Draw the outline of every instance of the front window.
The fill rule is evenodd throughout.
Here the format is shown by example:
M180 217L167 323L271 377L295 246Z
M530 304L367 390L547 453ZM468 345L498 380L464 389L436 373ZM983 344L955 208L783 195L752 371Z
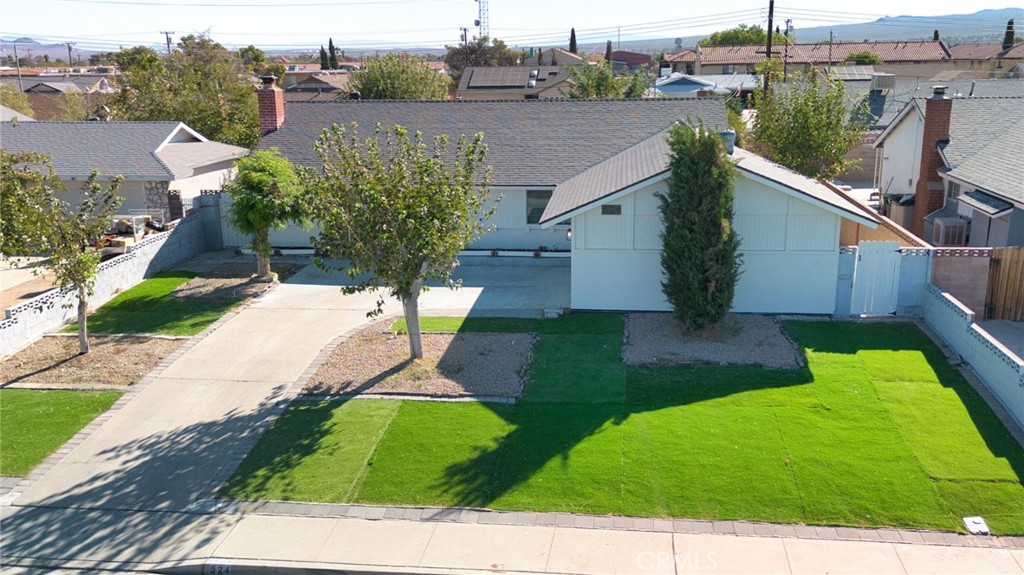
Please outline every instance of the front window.
M552 195L552 190L527 190L527 200L526 204L527 218L527 224L539 224L544 211Z
M947 200L956 200L959 196L961 192L961 187L959 183L950 181L947 187Z

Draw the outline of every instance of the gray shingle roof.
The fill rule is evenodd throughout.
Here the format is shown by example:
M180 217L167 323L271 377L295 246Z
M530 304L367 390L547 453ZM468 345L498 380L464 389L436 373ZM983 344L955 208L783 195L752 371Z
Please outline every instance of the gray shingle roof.
M872 122L873 127L882 128L888 126L911 100L928 98L933 94L932 85L947 85L947 95L956 98L967 96L973 92L975 97L1011 97L1024 96L1024 79L959 80L925 81L911 81L897 80L893 89L883 94L883 98L871 110L878 118ZM865 98L870 88L870 82L846 82L845 86L847 94L857 94Z
M949 175L984 189L1024 203L1024 163L1021 158L1024 147L1024 98L973 98L953 101L950 123L950 142L942 148L943 156L950 170Z
M5 106L0 105L0 121L6 122L15 119L21 122L31 122L36 120L31 117Z
M321 164L313 149L313 144L322 131L334 123L346 125L356 121L363 136L370 134L376 122L388 126L399 124L421 132L429 138L445 132L455 138L461 134L471 135L481 131L489 148L487 163L493 168L494 184L498 186L534 185L553 186L663 130L677 119L702 118L709 129L725 125L725 109L721 99L682 99L573 101L569 100L475 101L386 101L286 102L284 126L265 136L258 148L278 147L293 163L315 167Z
M598 204L604 199L628 188L666 173L669 168L670 151L666 138L667 132L662 132L643 141L558 185L541 219L541 224L563 220L568 214L581 208ZM764 178L809 198L824 203L846 217L865 222L876 221L865 210L838 194L827 185L799 174L743 149L735 148L732 157L739 170Z
M244 148L208 141L195 135L180 122L33 122L16 124L6 123L0 126L0 145L11 151L33 151L51 156L56 173L63 178L86 178L95 168L104 176L121 175L130 180L168 181L191 176L195 167L244 155ZM166 145L164 150L157 150L176 133L175 142Z

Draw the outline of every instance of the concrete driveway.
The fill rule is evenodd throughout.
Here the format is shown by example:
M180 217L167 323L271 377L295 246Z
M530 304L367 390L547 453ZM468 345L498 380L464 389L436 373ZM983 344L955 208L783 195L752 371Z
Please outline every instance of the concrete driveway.
M433 281L429 290L420 296L420 310L423 315L468 316L542 317L545 310L570 308L570 260L566 258L529 258L471 256L460 258L460 265L452 275L463 283L459 289L448 289ZM306 291L309 298L336 298L339 283L346 285L354 284L340 272L326 273L311 264L286 281ZM402 314L401 305L397 299L386 298L385 313ZM367 301L367 311L371 310L376 298ZM332 286L327 292L321 286Z
M980 326L997 340L1016 354L1020 358L1024 358L1024 322L1017 322L1001 320L993 320L989 321L979 322Z

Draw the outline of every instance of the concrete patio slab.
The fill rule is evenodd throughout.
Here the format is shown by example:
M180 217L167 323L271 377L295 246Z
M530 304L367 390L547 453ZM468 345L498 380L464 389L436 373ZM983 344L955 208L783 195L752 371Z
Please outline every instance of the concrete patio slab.
M829 540L783 539L791 571L795 575L828 573L832 575L850 574L855 575L870 573L877 575L902 574L906 573L892 543L838 541Z
M676 570L673 549L672 533L651 533L565 528L556 530L546 571L554 573L585 573L597 575L607 574L640 573L655 575L674 574Z
M895 549L906 571L911 574L928 573L939 575L953 575L979 573L1024 575L1024 567L1015 559L1011 550L1003 549L959 547L896 545Z
M437 523L434 532L418 566L466 570L524 571L543 572L547 563L555 528L490 525L469 525L449 523Z
M749 574L754 575L787 574L791 572L783 540L778 538L741 537L706 534L678 534L674 534L674 549L677 572L681 574L712 573L729 573L735 575ZM756 562L751 562L751 557L758 557Z

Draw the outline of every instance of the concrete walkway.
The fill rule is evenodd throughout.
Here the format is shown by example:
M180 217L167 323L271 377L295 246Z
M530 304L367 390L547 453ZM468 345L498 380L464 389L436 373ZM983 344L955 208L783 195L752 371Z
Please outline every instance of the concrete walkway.
M240 505L221 510L209 500L215 488L226 479L302 384L312 364L329 343L364 324L376 294L341 297L336 281L309 267L249 306L224 318L179 351L129 393L86 434L72 442L8 496L0 510L0 565L20 567L133 570L190 573L249 573L321 570L363 572L474 573L486 572L621 573L851 572L866 573L982 572L1024 574L1024 549L1007 547L1017 539L991 539L992 548L868 541L848 541L690 533L670 521L644 530L611 526L601 529L560 523L556 513L548 524L535 518L523 525L517 519L536 514L498 514L515 518L510 525L460 521L387 519L382 507L378 519L247 512ZM500 311L524 304L495 296L502 292L481 282L482 290L434 291L425 295L422 307L439 313Z

